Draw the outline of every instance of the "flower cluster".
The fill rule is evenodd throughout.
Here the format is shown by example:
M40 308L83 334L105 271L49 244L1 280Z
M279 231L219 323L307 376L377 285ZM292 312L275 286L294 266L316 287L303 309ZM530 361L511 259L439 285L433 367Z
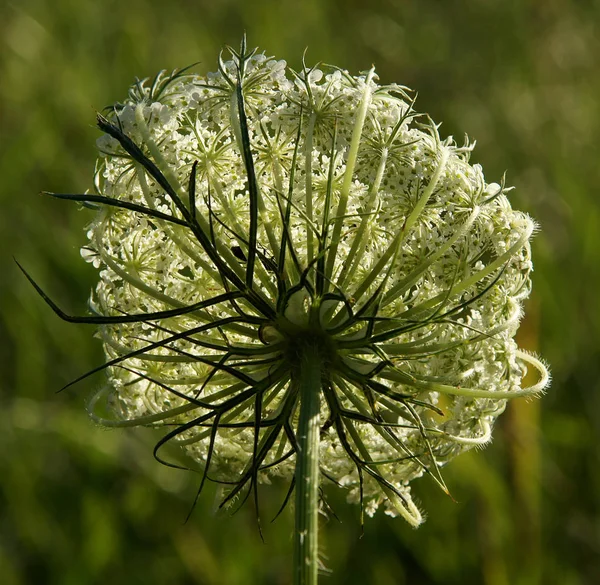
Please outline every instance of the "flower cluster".
M518 349L514 338L522 313L522 301L530 294L530 238L536 226L528 216L512 209L503 184L486 183L481 166L468 164L473 145L440 138L436 124L414 110L412 92L399 85L379 85L374 70L355 76L330 65L290 71L285 62L242 49L204 78L184 70L135 83L127 99L98 120L102 131L94 194L66 197L99 207L82 254L99 269L100 281L90 303L107 356L108 383L92 400L92 410L107 400L116 420L94 415L106 425L163 425L168 431L155 449L157 459L167 441L182 445L203 470L203 477L227 485L225 503L275 477L294 477L299 405L298 374L306 346L320 356L320 472L322 481L338 483L371 514L380 506L417 526L423 518L411 498L409 483L426 472L445 489L440 468L459 453L489 441L493 424L509 398L539 394L548 382L547 370L538 359ZM539 382L525 389L521 383L529 366L539 371Z

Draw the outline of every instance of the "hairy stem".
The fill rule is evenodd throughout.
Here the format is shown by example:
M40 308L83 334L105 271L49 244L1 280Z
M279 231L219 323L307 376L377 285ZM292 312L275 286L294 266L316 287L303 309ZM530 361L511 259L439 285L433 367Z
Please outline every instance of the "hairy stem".
M317 344L307 346L302 349L299 362L300 366L295 377L299 385L300 403L300 411L297 435L297 452L295 486L295 523L294 548L294 585L316 585L318 577L318 508L319 462L320 406L321 382L321 360Z

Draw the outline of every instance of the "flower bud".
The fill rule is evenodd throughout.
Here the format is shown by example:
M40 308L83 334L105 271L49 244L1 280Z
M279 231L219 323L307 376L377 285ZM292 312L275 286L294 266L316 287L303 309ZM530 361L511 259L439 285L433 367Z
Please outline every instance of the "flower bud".
M168 441L181 445L211 480L225 482L228 503L244 490L276 476L291 480L294 475L299 398L295 377L304 343L317 348L322 358L320 458L321 479L343 485L350 500L363 502L369 515L382 505L417 526L423 518L410 496L410 482L426 472L445 489L440 468L461 452L489 442L494 421L511 397L538 395L549 381L541 361L519 349L514 340L530 285L530 240L536 224L525 214L511 208L504 183L486 183L481 166L468 163L473 145L440 138L437 125L414 109L414 95L401 85L379 85L374 70L356 76L325 64L295 72L273 57L231 50L231 60L219 59L218 70L205 77L182 71L135 83L126 101L98 120L102 130L95 196L101 208L89 229L89 241L81 255L99 268L100 279L93 298L94 311L107 318L98 329L107 354L108 385L92 400L92 407L106 398L117 420L98 419L107 424L164 426L167 431L155 453ZM538 383L525 389L522 383L528 367L539 371Z

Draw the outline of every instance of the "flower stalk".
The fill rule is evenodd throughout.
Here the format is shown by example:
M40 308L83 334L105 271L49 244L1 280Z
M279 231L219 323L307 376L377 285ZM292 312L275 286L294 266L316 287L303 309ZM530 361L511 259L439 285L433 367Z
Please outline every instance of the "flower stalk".
M299 387L300 412L298 421L295 481L295 520L294 543L294 585L316 585L318 577L318 528L319 488L320 484L319 471L320 415L322 360L318 345L308 342L298 357L298 369L296 374L292 376L292 384L297 383Z

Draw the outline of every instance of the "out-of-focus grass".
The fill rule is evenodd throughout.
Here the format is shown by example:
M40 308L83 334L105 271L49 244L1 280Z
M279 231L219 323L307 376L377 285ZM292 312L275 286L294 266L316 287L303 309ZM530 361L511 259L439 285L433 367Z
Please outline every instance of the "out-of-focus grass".
M461 2L381 0L367 4L356 0L173 2L144 1L6 0L0 4L0 369L0 576L3 584L163 583L240 584L289 584L291 518L285 514L271 526L267 521L284 495L277 485L264 490L266 544L261 544L250 505L233 517L215 513L210 492L202 498L190 522L182 525L195 491L194 477L160 467L151 457L152 433L99 430L85 417L85 397L94 381L56 397L54 390L103 359L91 329L63 324L49 312L11 262L13 254L68 309L82 312L96 274L78 258L89 213L37 195L41 190L76 191L90 187L95 151L94 111L121 98L134 78L200 61L199 71L214 70L217 52L224 43L237 44L245 29L251 42L298 67L306 45L309 63L322 59L356 72L376 63L382 82L399 82L420 90L419 108L444 123L442 133L460 135L465 132L479 140L473 159L483 164L489 181L498 179L507 169L515 206L528 210L543 226L535 241L534 293L520 334L523 345L542 354L552 364L554 383L543 401L512 403L495 432L495 443L484 452L472 452L449 465L445 476L457 503L442 495L426 478L414 486L430 519L418 532L381 514L367 523L361 540L357 509L344 504L343 494L331 491L330 498L341 521L323 522L324 554L332 571L327 583L426 584L592 584L600 573L600 302L600 226L599 183L600 7L597 2L476 0Z

